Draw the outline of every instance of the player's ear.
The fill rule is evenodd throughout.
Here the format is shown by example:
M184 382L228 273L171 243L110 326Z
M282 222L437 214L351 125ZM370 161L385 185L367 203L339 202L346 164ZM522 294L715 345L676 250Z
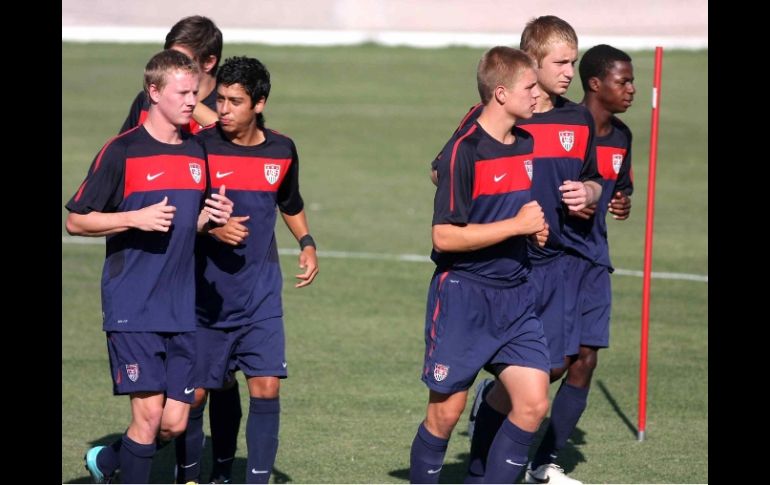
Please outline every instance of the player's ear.
M158 103L160 98L160 93L161 91L156 84L153 83L148 86L147 91L148 96L149 94L150 100L150 101L154 103Z
M507 97L507 90L505 86L500 85L495 88L493 92L495 100L500 104L505 104Z
M594 92L598 92L600 87L601 81L599 78L594 76L594 77L589 78L588 83L590 90Z
M200 64L202 68L203 72L209 74L217 63L219 59L214 55L210 55L204 60Z
M253 109L256 115L260 113L264 110L266 102L266 99L263 95L257 102L254 107Z

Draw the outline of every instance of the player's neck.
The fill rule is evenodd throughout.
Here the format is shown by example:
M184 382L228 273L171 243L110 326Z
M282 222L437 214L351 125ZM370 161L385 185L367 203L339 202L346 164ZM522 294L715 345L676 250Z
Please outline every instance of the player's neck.
M263 130L259 128L254 124L242 132L229 134L227 136L230 141L234 144L242 146L255 146L264 142L266 138Z
M198 94L197 98L199 102L203 100L210 95L216 86L216 78L208 74L203 73L200 77L200 80Z
M516 119L501 108L501 106L498 110L496 106L488 105L483 108L482 112L478 117L477 121L484 131L493 138L503 144L511 144L516 140L512 133L512 129L515 123Z
M612 126L611 121L613 113L606 109L596 97L592 96L585 96L581 102L589 111L594 119L595 129L596 136L607 136L612 130Z
M151 106L146 120L143 125L145 129L150 135L154 139L162 143L171 144L178 144L182 143L179 127L170 122Z
M558 96L554 94L549 95L542 95L538 98L536 107L534 113L544 113L552 110L555 106ZM541 92L545 93L541 87Z

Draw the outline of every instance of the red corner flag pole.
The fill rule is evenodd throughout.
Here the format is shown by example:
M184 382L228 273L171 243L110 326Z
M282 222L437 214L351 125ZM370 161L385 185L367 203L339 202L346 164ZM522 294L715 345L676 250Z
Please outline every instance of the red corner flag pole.
M655 187L660 103L662 58L662 47L658 46L655 50L654 76L652 96L652 111L650 145L647 203L644 256L641 331L640 377L639 398L638 441L645 440L648 361L649 309L650 305L650 286L652 259L654 212L655 202Z

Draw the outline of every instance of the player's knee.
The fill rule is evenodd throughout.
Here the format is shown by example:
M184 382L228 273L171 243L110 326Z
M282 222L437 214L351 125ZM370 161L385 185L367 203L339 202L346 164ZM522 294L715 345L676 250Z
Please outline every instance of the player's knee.
M251 397L263 399L273 399L279 397L280 379L276 377L253 377L248 379L249 390Z
M158 435L160 439L165 441L169 441L183 433L185 431L187 424L187 419L178 419L174 420L165 420L161 423L161 427Z

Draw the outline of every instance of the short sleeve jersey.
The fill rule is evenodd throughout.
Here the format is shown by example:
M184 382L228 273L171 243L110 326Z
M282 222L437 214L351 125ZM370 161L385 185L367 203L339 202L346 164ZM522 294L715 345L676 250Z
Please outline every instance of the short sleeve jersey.
M554 108L545 113L535 113L531 118L518 120L517 126L529 132L534 137L534 157L532 187L532 197L542 206L549 228L549 238L544 248L530 242L528 249L532 261L549 259L574 246L576 251L582 252L583 242L574 240L568 233L572 217L567 217L568 210L561 200L561 194L558 188L565 180L582 181L591 180L599 182L600 177L597 166L594 148L594 124L592 116L585 107L572 102L562 97L557 97ZM461 135L478 117L482 110L480 104L472 107L463 119L455 132L454 138ZM435 168L439 159L445 156L443 151L431 165Z
M436 167L439 173L438 184L434 200L433 224L454 224L458 225L490 223L514 217L523 205L531 200L533 138L525 131L514 127L515 142L509 145L503 144L486 133L478 123L473 122L466 131L454 135L452 142L447 144ZM444 253L433 250L431 256L440 271L451 270L462 271L481 278L509 282L526 277L530 270L525 237L511 237L497 244L474 251Z
M80 214L87 214L94 211L108 213L138 210L157 203L168 197L168 204L176 208L169 232L146 231L132 229L106 237L106 255L101 282L104 331L128 332L181 332L195 330L194 248L197 222L207 182L204 150L197 141L184 137L182 144L165 144L156 140L141 126L109 140L96 156L83 183L66 205L69 211Z
M140 91L132 103L129 113L120 130L120 134L145 122L149 108L149 103L145 91ZM183 131L194 134L199 132L204 127L192 118L189 124L182 127ZM216 88L201 102L206 106L216 112Z
M629 196L633 193L633 177L631 161L631 153L632 135L630 129L618 118L612 116L611 121L612 130L605 136L596 136L596 157L601 178L602 188L602 194L595 211L593 218L588 220L576 219L572 226L582 234L586 234L585 240L585 250L590 256L592 262L611 268L608 245L606 216L608 209L608 205L616 191L620 191Z
M275 236L276 207L285 214L294 215L303 210L303 201L300 195L298 177L298 154L294 143L290 138L269 129L264 129L265 141L255 146L243 146L232 143L224 135L217 124L204 129L199 135L207 150L213 191L225 184L227 196L234 202L234 216L251 216L244 224L249 228L249 235L242 244L236 247L223 244L206 235L200 235L196 249L197 314L199 325L220 328L236 327L282 315L281 291L282 281Z

